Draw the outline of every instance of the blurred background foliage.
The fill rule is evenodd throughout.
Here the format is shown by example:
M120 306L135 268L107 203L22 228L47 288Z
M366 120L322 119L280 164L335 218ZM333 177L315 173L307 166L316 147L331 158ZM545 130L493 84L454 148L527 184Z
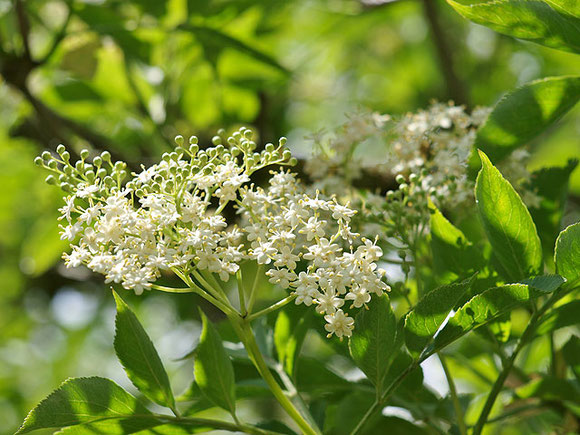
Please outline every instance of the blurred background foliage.
M245 0L88 0L84 1L0 0L0 433L12 433L29 409L68 376L109 376L133 392L112 352L114 304L105 286L87 272L64 270L58 261L66 244L59 241L56 217L61 193L43 182L44 175L31 164L34 156L63 142L71 149L107 150L138 168L140 163L149 164L170 147L175 134L195 134L207 143L218 127L254 126L262 142L275 140L278 135L288 135L291 148L302 157L309 155L308 134L342 123L346 115L363 107L394 115L426 107L431 100L452 100L470 107L493 104L505 91L536 78L578 72L580 57L515 40L466 21L440 0L297 0L293 1ZM177 361L193 347L200 331L193 295L169 296L151 293L139 298L129 298L168 365L175 384L185 390L191 378L191 360ZM533 167L564 164L567 158L580 156L580 112L578 108L534 143ZM475 348L450 361L451 369L463 378L460 391L477 395L489 389L493 364L480 353ZM443 390L441 369L425 364L425 382ZM580 195L580 170L571 181L571 194ZM460 358L470 358L479 372L466 370ZM535 353L549 352L549 345L538 345ZM542 360L530 354L529 364Z

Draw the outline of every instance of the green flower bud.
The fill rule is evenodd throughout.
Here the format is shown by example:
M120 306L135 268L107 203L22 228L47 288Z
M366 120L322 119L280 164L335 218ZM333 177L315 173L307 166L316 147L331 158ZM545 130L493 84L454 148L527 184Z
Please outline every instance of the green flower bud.
M89 151L87 149L83 149L82 151L81 149L80 156L83 161L89 157Z
M106 151L103 151L101 154L101 156L102 160L106 162L110 162L111 160L111 156L110 152Z
M65 153L66 148L63 144L59 144L56 149L56 152L60 155L62 155L64 151Z
M279 145L281 146L285 146L287 142L287 138L285 137L281 137L279 140Z
M184 141L184 140L183 136L179 135L177 135L174 139L175 143L179 146L183 145Z
M43 161L42 157L38 156L34 159L34 164L37 166L41 166L43 165Z
M57 181L53 174L49 175L45 178L45 182L50 185L56 185L56 181Z
M189 141L190 145L197 145L198 143L198 138L196 136L192 135L191 137L190 135Z

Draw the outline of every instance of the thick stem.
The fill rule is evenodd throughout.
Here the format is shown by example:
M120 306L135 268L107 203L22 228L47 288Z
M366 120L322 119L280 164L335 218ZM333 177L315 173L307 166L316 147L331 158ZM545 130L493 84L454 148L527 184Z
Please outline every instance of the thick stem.
M250 325L247 320L230 317L231 322L243 343L251 359L261 376L268 385L271 391L277 400L287 413L301 429L304 434L313 435L318 435L321 433L312 427L298 411L294 405L284 392L272 374L261 354Z

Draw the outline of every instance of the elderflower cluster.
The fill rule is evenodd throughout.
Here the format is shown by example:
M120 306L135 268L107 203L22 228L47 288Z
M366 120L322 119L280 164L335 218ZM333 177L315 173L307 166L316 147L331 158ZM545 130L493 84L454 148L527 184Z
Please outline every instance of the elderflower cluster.
M429 200L439 207L452 211L461 211L473 198L474 180L468 177L468 160L472 151L477 130L486 119L490 111L486 108L477 108L469 115L462 107L448 104L435 103L426 110L408 114L397 120L371 113L363 113L353 116L332 135L314 138L314 153L309 164L305 165L306 172L314 181L314 187L330 194L336 194L355 203L363 211L360 225L367 225L356 229L365 234L381 234L387 238L395 238L398 248L411 248L427 227L429 219ZM517 150L498 165L503 174L509 179L528 205L536 207L540 199L527 185L530 175L525 166L529 156L525 150ZM384 193L379 191L386 186L397 187ZM372 157L365 160L365 154Z
M64 254L66 267L84 266L105 276L105 283L118 283L138 294L155 286L163 271L173 271L187 283L207 288L207 276L211 282L215 273L225 282L238 272L243 261L255 261L265 269L269 281L291 291L297 304L316 305L316 310L326 318L326 331L339 337L351 336L355 321L340 308L349 300L353 308L360 308L370 301L372 293L379 295L390 288L382 281L385 272L375 265L383 253L379 247L351 231L350 222L356 211L334 199L325 199L317 195L308 196L294 175L285 171L274 172L266 189L248 183L253 172L269 166L286 166L296 164L282 137L277 147L269 143L261 153L257 153L251 130L243 128L229 137L215 136L214 146L201 151L196 137L191 137L186 147L181 136L176 137L177 147L174 152L164 154L161 162L130 175L125 162L112 162L110 153L105 152L89 161L89 151L83 150L78 161L73 165L68 151L62 145L57 148L58 157L46 151L35 163L53 172L46 180L69 193L61 210L61 238L71 242L71 252ZM237 212L239 222L227 222L226 217L228 206Z

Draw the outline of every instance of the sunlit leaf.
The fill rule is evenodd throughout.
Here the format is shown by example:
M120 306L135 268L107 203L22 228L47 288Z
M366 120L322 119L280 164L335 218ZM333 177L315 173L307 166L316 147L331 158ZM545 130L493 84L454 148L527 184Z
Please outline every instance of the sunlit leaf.
M527 277L540 274L542 270L542 250L540 240L537 234L535 225L529 212L516 192L511 185L492 164L485 154L479 151L482 167L477 178L475 190L478 210L486 233L493 248L494 254L501 264L503 272L510 281L517 281Z
M546 376L541 379L536 379L520 387L515 390L516 394L521 398L526 398L535 397L547 400L564 400L576 403L580 403L580 388L575 382L553 377Z
M556 242L555 251L555 262L557 272L569 281L574 281L580 278L580 222L569 226L560 233Z
M279 312L274 329L274 342L279 360L287 373L293 376L295 368L295 362L305 338L310 324L312 310L306 310L304 306L292 305Z
M431 341L434 335L440 327L450 312L458 302L463 295L468 291L473 281L473 277L462 282L438 287L423 297L405 318L405 341L408 349L414 356L418 356L421 352Z
M17 433L20 434L43 428L60 428L77 425L83 425L96 433L105 433L113 435L129 434L158 425L160 421L156 418L142 405L135 398L109 379L95 377L70 379L66 381L31 411Z
M116 329L114 343L115 351L129 378L140 391L152 400L161 405L174 409L175 403L167 373L153 344L137 318L127 305L117 293L113 292L117 308L117 314L115 323Z
M225 351L222 341L217 331L204 313L201 314L203 326L202 332L196 353L194 368L195 381L205 395L218 406L228 411L233 415L235 412L235 399L236 401L234 373L232 363Z
M536 332L539 335L543 335L549 332L565 327L579 324L580 322L579 316L580 310L580 300L573 300L550 310L542 319L537 327Z
M488 27L500 33L517 38L527 40L553 48L580 53L580 21L576 16L560 14L542 1L536 0L496 0L491 2L468 4L451 0L446 1L461 15L474 22Z

